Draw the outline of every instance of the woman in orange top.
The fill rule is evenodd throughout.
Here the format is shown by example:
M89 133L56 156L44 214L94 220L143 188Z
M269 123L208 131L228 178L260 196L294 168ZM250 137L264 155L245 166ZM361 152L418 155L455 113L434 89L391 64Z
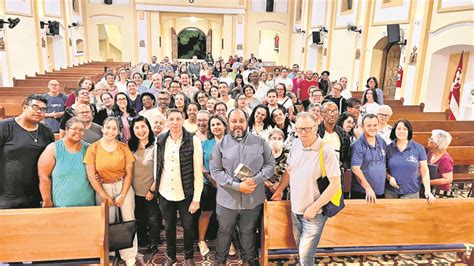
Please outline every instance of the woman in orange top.
M84 160L89 180L96 193L96 204L99 206L102 200L106 200L109 207L109 223L114 223L118 212L117 207L121 208L123 221L135 220L134 213L134 192L131 186L133 169L134 156L127 145L117 140L119 132L119 124L117 118L113 117L109 117L104 121L103 128L103 138L88 147ZM134 265L136 261L137 249L137 239L135 236L132 247L120 250L120 255L127 265Z

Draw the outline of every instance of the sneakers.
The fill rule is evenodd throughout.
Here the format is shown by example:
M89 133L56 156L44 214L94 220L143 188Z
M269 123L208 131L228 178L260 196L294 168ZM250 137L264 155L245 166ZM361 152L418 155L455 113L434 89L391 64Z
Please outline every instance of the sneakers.
M236 255L236 249L233 243L231 243L229 250L229 251L228 255L232 256Z
M206 242L204 241L199 241L198 244L199 250L201 255L203 256L207 255L210 251Z

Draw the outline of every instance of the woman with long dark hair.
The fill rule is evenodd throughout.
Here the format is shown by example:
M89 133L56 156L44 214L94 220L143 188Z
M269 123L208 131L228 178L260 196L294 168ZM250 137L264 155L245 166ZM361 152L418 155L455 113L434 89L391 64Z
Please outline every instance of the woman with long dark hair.
M210 158L215 145L222 140L227 132L227 123L225 119L218 115L213 115L209 117L208 128L208 133L207 140L204 141L202 145L203 149L203 161L204 167L203 171L204 179L204 185L201 197L201 214L199 218L199 240L198 245L201 255L204 256L209 253L209 249L205 240L205 236L208 228L211 217L216 207L216 182L210 173Z
M273 129L271 125L272 123L269 110L267 106L263 104L260 104L255 107L249 117L248 124L248 128L249 132L253 134L261 137L265 139L269 138L268 137L269 130Z
M148 250L153 253L157 252L159 241L161 213L156 202L153 191L156 191L155 176L154 177L155 154L154 135L150 124L146 118L142 116L137 116L132 120L131 127L131 138L128 145L134 157L133 168L133 180L132 185L135 192L135 216L137 220L137 234L139 246L147 246Z
M118 118L119 126L119 140L127 144L131 137L130 124L132 120L135 115L135 111L133 107L130 99L127 94L123 92L119 92L115 97L115 103L113 108L114 116Z
M374 89L376 92L378 100L377 102L381 105L385 104L384 103L384 98L382 89L379 88L379 86L377 78L373 76L372 76L367 79L365 87L367 87L366 88L362 96L362 99L366 98L365 97L365 95L368 89Z
M273 124L273 127L277 127L282 130L285 136L284 140L286 140L289 134L293 129L294 127L289 118L287 113L286 113L284 108L280 107L276 109L275 109L271 112L271 116Z

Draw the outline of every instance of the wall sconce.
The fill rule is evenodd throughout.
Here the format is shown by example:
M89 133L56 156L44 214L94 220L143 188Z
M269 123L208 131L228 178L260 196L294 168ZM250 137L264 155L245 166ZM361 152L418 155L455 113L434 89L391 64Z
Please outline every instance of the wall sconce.
M79 22L72 22L72 24L67 26L69 27L67 28L73 28L74 27L79 28L77 27L81 26Z
M4 25L5 24L9 24L9 28L12 29L20 22L20 18L16 17L18 18L8 18L8 20L6 21L2 19L0 19L0 29L3 29Z
M49 30L47 33L47 35L56 36L54 35L59 35L59 29L60 23L57 21L47 21L49 22L40 21L40 28L43 29L47 25L49 29Z
M320 32L323 32L328 33L328 29L324 26L320 25L322 26L319 26Z
M359 32L357 33L362 33L362 29L358 29L358 27L354 25L350 24L348 24L348 31Z

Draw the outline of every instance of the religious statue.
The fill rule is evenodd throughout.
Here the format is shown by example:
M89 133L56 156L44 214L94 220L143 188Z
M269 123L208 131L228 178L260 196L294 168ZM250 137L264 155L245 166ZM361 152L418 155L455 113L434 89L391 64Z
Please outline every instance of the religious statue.
M274 49L275 51L279 51L279 42L280 38L277 32L274 38Z

